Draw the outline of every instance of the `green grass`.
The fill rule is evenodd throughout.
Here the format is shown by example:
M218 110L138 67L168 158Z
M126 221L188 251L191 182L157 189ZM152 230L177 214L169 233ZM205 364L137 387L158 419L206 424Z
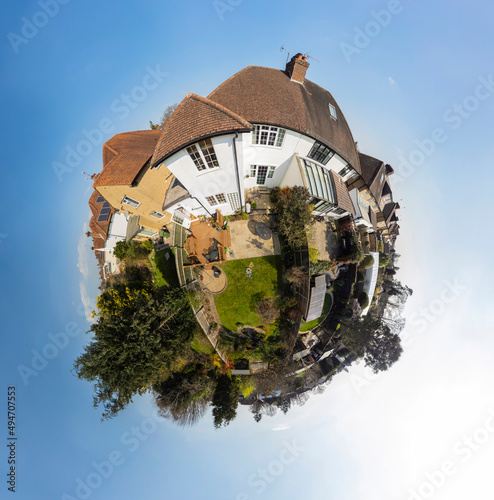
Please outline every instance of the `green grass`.
M256 310L258 302L263 299L277 296L282 286L282 264L280 256L269 256L257 258L237 260L227 262L221 266L227 277L228 281L226 290L215 298L216 306L223 326L236 332L238 322L257 327L262 324ZM252 278L246 277L246 268L253 262L252 273Z
M191 343L191 348L195 351L199 353L209 354L213 354L216 352L208 339L202 331L203 330L198 330L193 339Z
M332 304L332 300L330 295L326 294L323 308L322 315L318 318L311 321L307 323L304 322L302 323L299 332L306 332L316 327L320 323L324 320L327 315L328 314Z
M156 286L165 286L178 287L179 283L176 268L174 255L170 248L158 252L154 252L150 259L150 265L153 276L153 280ZM169 254L170 259L166 259L167 254Z

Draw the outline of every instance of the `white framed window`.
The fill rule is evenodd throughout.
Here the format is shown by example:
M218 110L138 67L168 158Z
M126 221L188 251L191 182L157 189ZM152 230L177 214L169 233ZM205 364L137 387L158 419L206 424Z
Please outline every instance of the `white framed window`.
M189 155L193 161L196 167L199 171L203 171L207 168L211 169L215 168L219 168L219 164L211 139L205 139L197 143L186 148Z
M125 196L123 197L122 203L130 206L134 208L138 208L139 207L141 203L129 197Z
M273 178L276 167L272 166L256 165L251 165L250 173L250 177L256 178L256 184L260 185L264 185L266 183L266 179L270 179Z
M226 199L225 194L221 193L219 194L208 196L206 196L206 199L211 206L215 206L217 205L226 203Z
M234 193L236 192L232 193L228 193L228 199L231 207L233 211L240 209L240 205L238 193Z
M184 216L181 214L177 212L175 212L172 218L172 221L178 224L183 225L184 221Z
M331 158L335 155L335 152L320 142L319 141L315 141L308 155L309 158L313 159L319 163L326 165Z
M252 133L252 144L259 145L264 145L278 147L282 147L286 131L281 128L265 125L254 125L254 129Z
M339 173L340 176L343 177L344 177L352 171L353 169L348 163Z
M331 118L333 118L336 122L337 118L337 114L335 106L330 103L329 104L329 110Z
M152 216L156 218L160 219L164 217L164 214L161 213L156 211L153 211L149 214Z

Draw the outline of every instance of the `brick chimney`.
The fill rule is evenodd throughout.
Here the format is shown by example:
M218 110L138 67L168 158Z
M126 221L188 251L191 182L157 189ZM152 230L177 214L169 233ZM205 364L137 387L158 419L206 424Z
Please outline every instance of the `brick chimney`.
M307 57L304 56L300 53L298 53L287 63L286 67L286 71L291 80L303 84L305 77L309 64L307 61Z

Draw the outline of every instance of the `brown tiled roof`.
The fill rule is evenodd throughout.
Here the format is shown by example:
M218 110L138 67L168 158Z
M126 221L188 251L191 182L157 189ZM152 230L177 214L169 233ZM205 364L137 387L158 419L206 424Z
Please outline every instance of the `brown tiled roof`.
M207 137L238 131L248 131L253 128L245 119L216 102L191 93L185 97L166 124L152 159L152 166L158 163L175 152L192 143Z
M208 98L228 108L252 123L271 124L294 130L319 140L342 156L347 161L360 173L359 162L355 145L350 129L340 108L330 93L306 78L303 85L293 81L285 72L277 69L255 66L249 66L228 79L209 95ZM330 117L329 103L336 107L337 121Z
M383 214L385 218L387 225L392 221L392 218L395 214L396 210L400 208L399 203L395 202L393 202L385 205L383 210Z
M161 133L159 130L144 130L118 134L113 137L103 145L103 170L96 178L92 187L102 186L125 185L131 185L138 174L151 157L155 149Z
M94 189L88 203L91 210L92 214L89 224L89 228L93 234L94 245L95 249L103 247L107 237L112 215L115 213L115 209L110 206L110 212L107 221L102 222L98 222L99 214L104 202L96 203L96 199L101 195ZM99 240L100 239L102 240L102 245Z
M336 199L337 205L352 214L355 214L355 209L346 185L343 181L341 177L333 171L330 172L332 176L336 194Z
M386 180L386 167L382 161L368 155L359 152L360 165L362 170L361 174L365 182L369 188L377 203L379 204L382 194L383 187ZM384 177L381 179L384 173Z

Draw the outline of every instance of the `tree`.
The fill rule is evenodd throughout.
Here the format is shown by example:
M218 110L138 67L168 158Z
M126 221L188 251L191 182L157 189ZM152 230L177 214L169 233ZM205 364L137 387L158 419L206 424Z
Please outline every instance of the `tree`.
M165 110L161 118L161 120L159 124L155 124L154 125L152 121L148 122L150 123L150 128L153 130L163 130L165 127L170 118L178 106L178 103L175 103L175 104L168 106Z
M212 400L214 423L215 428L219 428L223 426L227 426L236 416L236 410L238 405L239 389L237 377L224 374L218 377Z
M307 234L309 230L314 223L311 208L308 203L310 196L309 192L305 187L296 186L292 188L284 188L279 191L277 195L277 200L278 230L291 248L299 248L307 245Z
M192 339L196 328L196 323L186 295L182 290L159 287L147 300L143 297L122 306L118 314L101 315L96 323L91 326L90 332L94 333L94 338L85 348L85 352L75 360L74 368L77 376L94 384L93 406L103 405L103 419L111 418L127 406L135 395L144 393L154 384L158 384L161 373L175 362L177 356Z
M355 318L345 324L342 330L342 341L345 346L352 351L359 357L363 357L367 366L371 367L375 373L386 370L399 359L402 352L401 342L398 334L392 332L389 326L381 320L370 315L368 315L363 318Z
M207 372L202 365L194 363L189 363L182 371L174 373L164 381L154 385L153 389L156 399L156 403L159 409L159 414L164 417L172 420L182 426L190 426L195 424L205 414L213 392L214 382L207 374Z

